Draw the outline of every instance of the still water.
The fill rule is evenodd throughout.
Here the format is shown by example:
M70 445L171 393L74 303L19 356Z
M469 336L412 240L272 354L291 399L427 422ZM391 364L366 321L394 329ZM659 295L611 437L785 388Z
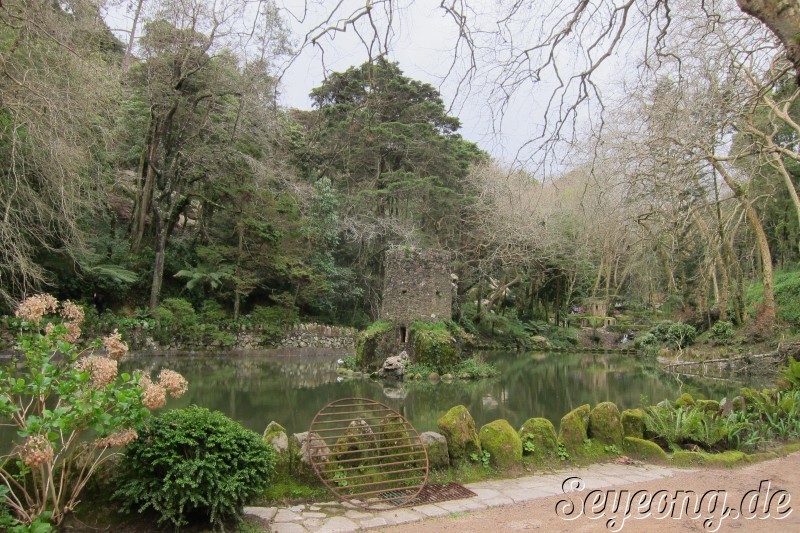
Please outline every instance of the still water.
M140 369L148 371L155 377L161 368L170 368L183 374L189 382L189 390L182 398L168 401L167 408L182 407L194 404L220 411L260 434L271 420L277 421L291 433L306 431L315 413L329 402L346 397L363 397L380 401L406 416L419 431L436 430L436 421L451 407L461 404L466 406L479 426L502 417L518 428L529 417L549 418L557 428L561 417L570 410L585 403L593 405L603 401L612 401L622 409L676 398L684 392L716 399L736 394L741 384L680 379L664 374L654 366L644 365L627 355L576 353L486 353L484 357L495 364L501 373L497 378L475 381L386 383L365 378L340 380L336 372L337 356L170 356L130 358L122 366L125 371Z

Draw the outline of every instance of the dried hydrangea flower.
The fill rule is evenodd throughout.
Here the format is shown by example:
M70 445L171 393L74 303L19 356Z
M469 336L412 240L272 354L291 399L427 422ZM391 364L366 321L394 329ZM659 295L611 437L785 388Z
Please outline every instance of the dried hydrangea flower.
M125 446L139 437L136 431L132 429L125 429L96 440L97 447L104 448L120 446Z
M184 394L188 389L188 382L182 375L174 371L167 369L162 369L159 375L159 384L167 390L172 398L178 398Z
M63 323L63 325L67 331L64 336L64 340L68 342L73 343L77 342L81 334L80 323L71 321Z
M166 403L166 395L167 391L165 387L152 381L148 376L145 376L140 379L139 384L143 391L142 402L144 406L151 410L157 409L164 406Z
M52 446L45 436L41 435L35 435L27 438L21 450L20 454L25 464L33 468L42 466L52 462L54 458L54 451Z
M82 323L84 319L84 312L82 307L68 300L61 303L60 314L62 317L78 324Z
M15 316L34 323L38 324L43 316L56 310L58 302L53 296L46 294L40 294L28 298L21 302L15 311Z
M116 328L111 334L103 338L103 343L109 355L110 356L118 359L126 355L129 349L127 345L122 339L121 335Z
M82 372L89 372L91 377L91 382L94 388L98 389L102 389L115 381L118 372L117 361L106 357L93 356L83 358L76 363L76 368Z

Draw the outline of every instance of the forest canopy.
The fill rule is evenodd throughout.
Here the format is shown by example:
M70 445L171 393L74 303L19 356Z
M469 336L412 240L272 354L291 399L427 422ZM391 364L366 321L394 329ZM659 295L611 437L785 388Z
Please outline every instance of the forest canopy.
M199 308L211 302L234 321L262 305L321 322L361 326L378 317L384 252L390 244L442 248L453 253L457 295L454 316L471 327L509 319L558 323L566 312L590 298L641 309L663 308L706 328L715 320L800 323L786 296L800 287L794 280L800 254L800 120L797 40L785 28L800 32L800 8L775 2L689 1L565 3L549 13L523 9L525 2L499 3L493 15L504 22L488 33L467 1L440 7L460 30L452 44L453 63L444 74L456 80L456 102L480 83L493 95L486 104L506 123L540 114L541 130L513 164L498 160L461 134L462 122L436 86L409 76L393 57L394 29L403 10L390 0L370 2L343 16L336 9L304 35L292 34L290 13L271 3L140 0L130 3L130 23L123 33L110 26L109 6L84 0L56 3L35 0L3 2L0 12L0 210L0 299L6 311L23 298L41 291L88 302L97 293L116 314L152 314L165 299L179 297ZM328 74L309 94L309 109L290 109L279 105L283 67L309 48L333 47L331 37L352 28L364 44L365 62ZM642 49L622 91L603 91L603 69L620 50L634 50ZM510 102L522 93L546 104L524 116L508 116ZM557 153L569 155L556 174L542 172L543 161ZM509 38L527 30L525 43Z

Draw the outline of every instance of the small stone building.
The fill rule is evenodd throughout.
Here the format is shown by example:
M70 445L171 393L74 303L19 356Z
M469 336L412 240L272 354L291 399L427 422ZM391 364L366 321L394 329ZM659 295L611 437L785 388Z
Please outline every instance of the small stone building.
M423 250L407 246L392 246L387 251L385 257L385 274L381 313L380 319L394 322L396 329L396 340L400 347L406 346L409 341L408 334L409 325L415 321L432 321L448 320L452 318L452 302L451 257L449 252L438 250Z

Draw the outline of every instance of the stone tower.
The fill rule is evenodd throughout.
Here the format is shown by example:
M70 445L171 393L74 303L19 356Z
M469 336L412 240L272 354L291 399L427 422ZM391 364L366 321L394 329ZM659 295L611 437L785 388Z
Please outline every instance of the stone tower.
M422 250L406 246L392 246L387 251L385 257L385 276L381 314L381 319L395 322L398 345L405 346L408 341L408 327L412 321L430 321L449 320L452 316L451 258L449 253L441 250Z

